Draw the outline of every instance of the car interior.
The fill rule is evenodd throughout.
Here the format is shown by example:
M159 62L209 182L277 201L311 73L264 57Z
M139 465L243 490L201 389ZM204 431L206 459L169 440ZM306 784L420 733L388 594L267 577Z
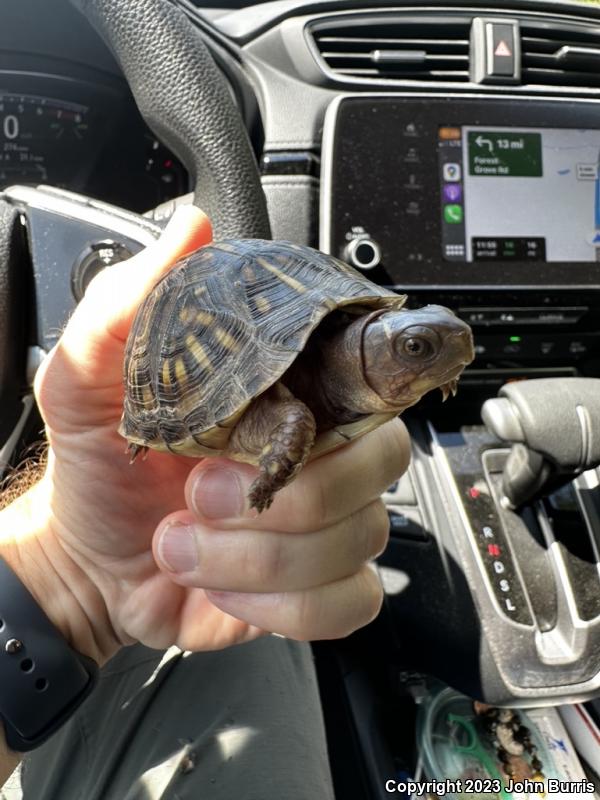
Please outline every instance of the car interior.
M15 211L0 247L0 476L19 465L43 428L32 395L33 377L95 274L152 243L180 203L196 202L212 217L216 238L272 238L311 246L349 263L376 284L407 294L408 308L441 303L466 321L473 329L476 358L464 372L455 398L433 393L403 415L412 437L412 460L408 471L383 497L389 512L391 541L376 563L386 594L377 620L344 640L313 643L336 798L374 800L400 792L403 778L456 778L466 761L469 713L500 720L498 708L513 709L529 727L557 708L561 734L521 736L532 765L551 760L552 743L576 740L565 708L576 707L594 746L577 741L580 770L599 787L600 733L600 451L600 3L553 0L378 0L277 0L250 5L242 0L21 0L4 6L0 38L0 191ZM452 770L439 743L454 745Z

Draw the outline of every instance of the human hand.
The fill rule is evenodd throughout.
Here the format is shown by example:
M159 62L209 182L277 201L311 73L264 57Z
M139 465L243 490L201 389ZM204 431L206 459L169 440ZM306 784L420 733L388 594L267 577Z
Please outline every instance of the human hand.
M189 205L180 210L159 242L129 261L108 268L95 279L36 377L35 392L46 426L50 450L47 470L41 482L1 514L13 536L2 543L1 551L57 625L76 648L103 663L122 645L137 641L161 649L174 644L189 650L215 649L254 638L267 630L301 639L330 638L346 634L373 618L381 604L381 586L365 563L385 547L388 523L379 495L406 467L409 450L405 428L397 420L336 452L310 463L290 486L278 494L270 510L256 518L243 504L256 469L222 459L207 459L198 464L184 457L150 451L146 460L130 465L124 453L126 443L117 432L123 401L122 368L125 340L137 307L151 287L176 259L210 240L210 224L203 214ZM184 557L184 542L191 544L199 565L179 572L169 569ZM228 511L217 513L219 501L231 503ZM228 491L222 485L227 478L234 483Z

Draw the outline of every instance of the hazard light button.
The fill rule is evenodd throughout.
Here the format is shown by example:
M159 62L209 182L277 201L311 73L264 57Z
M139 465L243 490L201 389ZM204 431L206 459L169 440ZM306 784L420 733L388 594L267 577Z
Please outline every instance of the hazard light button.
M491 66L490 75L512 77L515 71L515 40L513 27L509 25L488 23L491 35L490 34Z
M475 18L472 23L471 36L471 53L472 79L479 83L517 83L520 79L520 45L518 21L505 19L500 21L483 18Z

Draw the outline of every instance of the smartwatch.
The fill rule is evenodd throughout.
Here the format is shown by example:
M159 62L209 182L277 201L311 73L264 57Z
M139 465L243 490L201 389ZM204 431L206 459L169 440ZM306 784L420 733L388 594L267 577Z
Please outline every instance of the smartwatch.
M0 558L0 718L4 726L6 742L11 750L21 752L32 750L44 742L66 722L96 685L99 672L96 662L73 649L35 601L33 597L4 560Z

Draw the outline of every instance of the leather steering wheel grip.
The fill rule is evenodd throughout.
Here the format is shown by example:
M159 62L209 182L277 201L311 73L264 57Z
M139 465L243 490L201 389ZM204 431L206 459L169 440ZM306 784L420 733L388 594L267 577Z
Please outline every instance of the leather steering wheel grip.
M216 238L270 238L270 229L265 200L256 163L247 133L222 77L201 37L181 10L166 0L71 0L103 38L119 62L142 115L157 137L177 155L190 171L195 182L195 202L210 216Z

